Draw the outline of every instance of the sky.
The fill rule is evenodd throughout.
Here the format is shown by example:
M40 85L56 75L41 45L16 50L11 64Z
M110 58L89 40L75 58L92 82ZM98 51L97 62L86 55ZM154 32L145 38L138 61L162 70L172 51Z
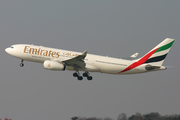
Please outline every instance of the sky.
M73 116L90 117L108 117L116 119L120 113L126 113L128 117L138 112L142 114L153 112L157 112L163 115L170 114L180 114L180 63L179 65L180 57L179 49L180 41L180 0L174 0L172 1L166 0L91 0L87 1L83 0L6 0L0 0L0 56L0 119L7 117L13 120L70 120ZM15 44L32 44L81 52L87 50L88 53L118 58L127 57L137 52L139 53L138 57L142 56L166 38L174 38L175 41L163 65L169 66L167 70L133 75L114 75L98 73L91 73L93 80L89 81L85 79L79 81L72 76L73 71L50 71L43 68L43 64L24 61L25 65L23 68L19 67L20 60L11 56L5 52L5 48Z

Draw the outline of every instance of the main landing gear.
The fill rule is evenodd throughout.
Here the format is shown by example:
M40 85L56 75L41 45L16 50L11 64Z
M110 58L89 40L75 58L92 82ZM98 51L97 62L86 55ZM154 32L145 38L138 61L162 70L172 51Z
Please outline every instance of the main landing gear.
M21 60L20 67L23 67L24 65L23 60Z
M87 77L87 80L92 80L92 76L90 76L89 72L85 72L84 74L83 72L83 77Z
M82 81L84 76L85 77L87 77L87 80L92 80L92 76L90 76L89 72L87 72L83 73L83 77L82 76L81 77L79 72L78 72L73 73L73 76L78 78L77 79L81 81L81 79Z

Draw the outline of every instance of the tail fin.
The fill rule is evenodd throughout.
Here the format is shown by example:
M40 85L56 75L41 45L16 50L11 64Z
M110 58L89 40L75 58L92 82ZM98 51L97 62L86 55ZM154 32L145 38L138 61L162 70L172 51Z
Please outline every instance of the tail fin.
M150 64L156 66L161 66L163 63L171 47L174 42L174 39L168 38L167 38L159 44L150 51L148 53L138 60L139 61L143 61L145 63Z

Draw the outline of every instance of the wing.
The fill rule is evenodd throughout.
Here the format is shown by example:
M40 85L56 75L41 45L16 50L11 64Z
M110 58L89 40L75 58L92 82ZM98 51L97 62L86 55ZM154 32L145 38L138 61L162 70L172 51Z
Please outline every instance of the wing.
M62 61L60 61L66 65L75 66L79 66L77 67L83 68L85 65L84 60L87 54L87 51L84 51L82 54L75 57L67 60Z

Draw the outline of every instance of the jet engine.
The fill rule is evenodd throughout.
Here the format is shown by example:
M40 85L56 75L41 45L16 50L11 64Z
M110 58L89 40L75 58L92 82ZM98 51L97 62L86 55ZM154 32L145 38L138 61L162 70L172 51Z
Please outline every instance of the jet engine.
M60 71L64 71L66 68L66 66L60 63L59 62L46 60L43 65L44 65L44 68L50 70Z

